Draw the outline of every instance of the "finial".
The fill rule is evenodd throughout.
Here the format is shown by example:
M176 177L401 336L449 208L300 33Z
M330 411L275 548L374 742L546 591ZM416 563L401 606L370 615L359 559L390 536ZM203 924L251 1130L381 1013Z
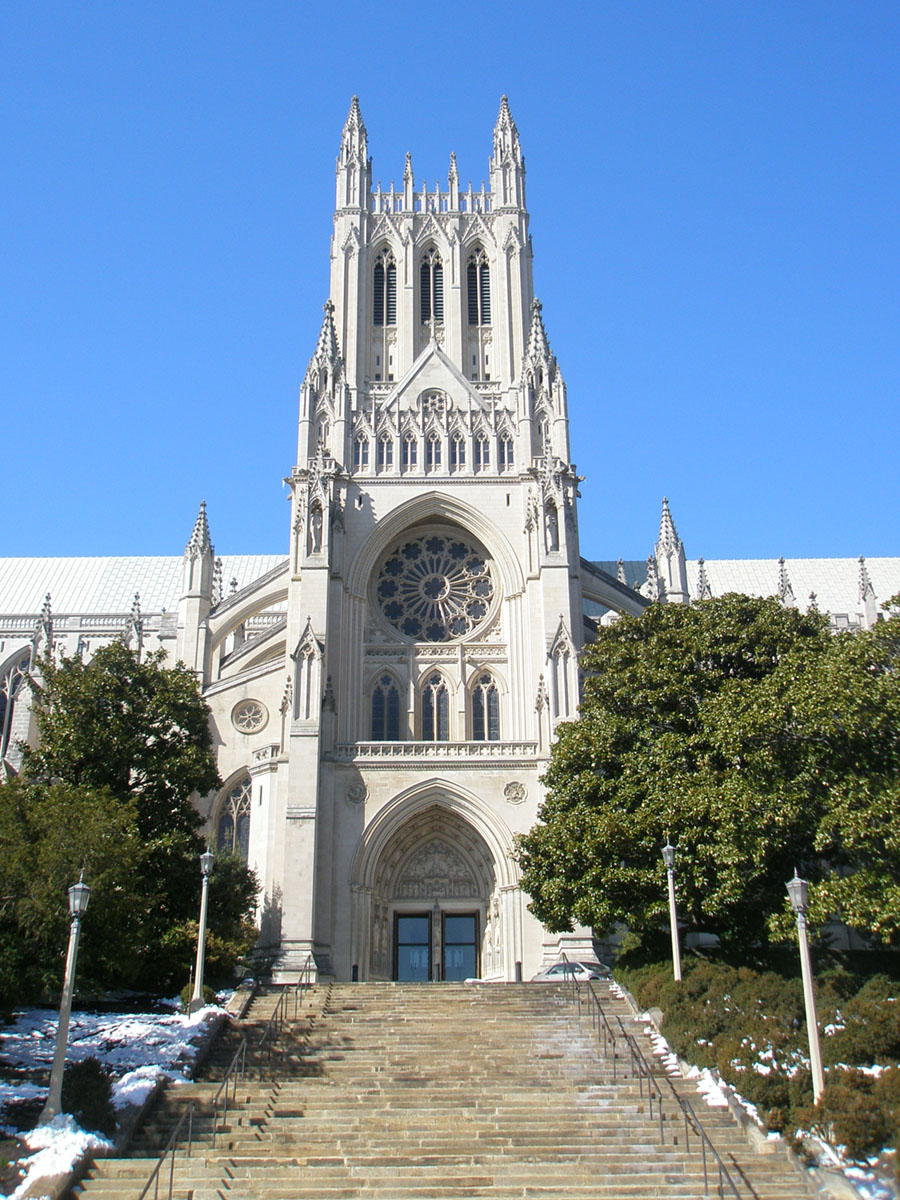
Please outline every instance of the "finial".
M678 552L682 546L670 512L668 498L664 497L662 503L662 508L658 539L656 549L658 555Z
M413 176L411 157L411 152L407 151L405 157L405 164L403 178L405 183L408 180L412 180Z
M206 501L202 499L199 510L187 547L192 553L201 553L212 549L206 510Z

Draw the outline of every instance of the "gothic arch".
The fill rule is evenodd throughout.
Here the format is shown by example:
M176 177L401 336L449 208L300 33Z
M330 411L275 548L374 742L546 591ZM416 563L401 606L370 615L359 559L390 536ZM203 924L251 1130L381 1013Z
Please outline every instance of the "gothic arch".
M517 887L519 880L518 866L513 856L513 835L504 821L489 810L475 794L437 776L415 784L396 795L382 808L365 829L354 853L350 868L350 884L356 889L374 889L378 862L387 845L410 818L433 807L442 808L462 819L480 835L489 849L493 859L496 884L500 887Z
M524 580L520 564L509 542L484 513L454 496L434 490L405 502L377 524L361 548L348 571L346 584L348 592L360 599L365 598L370 579L381 556L388 550L389 544L411 526L429 520L437 519L456 524L479 539L487 550L498 570L504 599L519 594L524 590Z

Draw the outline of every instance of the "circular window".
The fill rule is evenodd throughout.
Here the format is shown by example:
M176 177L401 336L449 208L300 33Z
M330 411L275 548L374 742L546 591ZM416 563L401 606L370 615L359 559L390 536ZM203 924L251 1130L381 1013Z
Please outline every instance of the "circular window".
M236 729L242 733L249 734L262 729L268 721L268 713L264 705L256 700L251 699L242 701L236 705L232 712L232 722Z
M441 642L466 636L482 624L488 615L495 594L489 561L483 553L459 536L431 533L417 538L405 539L397 544L383 562L375 583L375 603L388 622L404 636L423 642Z

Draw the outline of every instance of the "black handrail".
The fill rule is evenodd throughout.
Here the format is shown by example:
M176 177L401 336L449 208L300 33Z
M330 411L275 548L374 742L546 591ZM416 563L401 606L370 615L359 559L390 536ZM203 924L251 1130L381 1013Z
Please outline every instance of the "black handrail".
M236 1101L236 1096L238 1080L243 1080L245 1072L247 1043L246 1036L241 1041L226 1071L221 1084L213 1100L213 1117L211 1143L215 1148L218 1120L218 1111L221 1105L222 1111L222 1124L224 1129L227 1122L227 1115L230 1090L232 1103Z
M186 1157L191 1157L193 1116L195 1105L192 1100L188 1105L175 1127L168 1141L137 1200L144 1200L152 1186L154 1186L154 1200L158 1200L159 1194L159 1177L167 1155L171 1155L169 1170L169 1178L167 1200L172 1200L175 1158L175 1145L186 1121L188 1125L188 1133Z
M679 1095L670 1078L665 1075L671 1097L678 1105L685 1129L685 1151L690 1154L690 1130L698 1138L702 1164L705 1194L709 1195L709 1175L708 1154L712 1156L717 1172L717 1196L724 1199L726 1185L733 1200L741 1200L741 1195L732 1177L688 1100ZM644 1099L645 1085L651 1120L657 1119L659 1126L661 1144L665 1142L664 1127L664 1096L656 1076L633 1035L627 1032L620 1017L615 1015L620 1030L619 1037L628 1048L632 1075L637 1077L641 1098ZM595 1027L604 1029L604 1055L608 1057L607 1044L612 1046L613 1079L616 1079L616 1059L617 1041L591 981L586 981L589 1008ZM577 978L574 970L564 972L566 997L577 1001L581 1012L581 983ZM562 954L563 962L568 963L567 956Z
M265 1053L270 1061L276 1042L289 1018L287 1014L291 994L293 993L293 1020L297 1019L298 1010L302 1005L302 996L304 991L315 983L315 963L311 954L306 960L296 983L284 986L275 1007L258 1044L260 1078L262 1078L262 1058Z

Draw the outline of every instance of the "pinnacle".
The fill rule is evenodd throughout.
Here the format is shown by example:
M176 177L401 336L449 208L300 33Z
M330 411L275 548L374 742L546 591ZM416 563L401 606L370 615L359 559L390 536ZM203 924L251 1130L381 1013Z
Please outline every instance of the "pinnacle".
M539 358L550 359L551 351L542 317L542 303L536 298L532 301L531 310L531 324L526 355L532 359Z
M335 363L340 357L340 351L334 321L335 306L329 297L323 306L323 319L319 337L314 357L329 363Z
M202 499L198 514L187 547L190 551L204 552L208 550L211 552L212 548L206 510L206 501Z
M676 530L669 508L668 499L664 496L662 504L662 509L657 548L657 554L677 552L681 546L681 542Z
M413 178L413 172L411 158L411 152L407 151L405 158L405 163L403 176L404 182L412 182Z

